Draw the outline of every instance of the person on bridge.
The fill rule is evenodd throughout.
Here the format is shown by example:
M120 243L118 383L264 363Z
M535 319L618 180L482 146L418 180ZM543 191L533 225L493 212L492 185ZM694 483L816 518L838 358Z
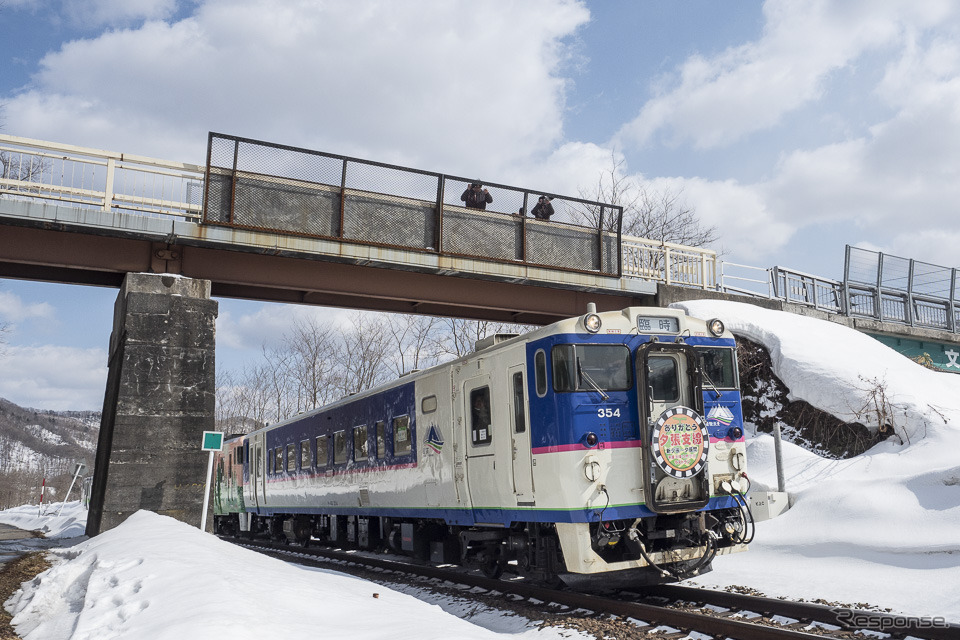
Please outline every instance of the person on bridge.
M544 196L540 196L537 203L532 210L531 213L536 219L545 220L549 220L554 213L554 209L551 203L551 198Z
M485 189L480 181L474 181L464 192L461 196L461 200L465 202L465 207L470 208L484 210L487 204L493 202L492 195Z

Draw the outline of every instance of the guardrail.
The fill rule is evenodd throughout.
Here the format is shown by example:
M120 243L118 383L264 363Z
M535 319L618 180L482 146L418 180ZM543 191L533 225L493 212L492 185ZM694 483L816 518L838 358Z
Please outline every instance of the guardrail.
M67 203L72 206L110 211L127 211L147 215L174 216L199 221L202 205L204 167L200 166L6 135L0 135L0 193L3 197L38 199Z
M464 201L475 179L466 178L211 132L208 142L207 179L203 223L335 240L451 256L473 258L613 276L620 276L620 233L623 207L497 183L483 182L483 192L489 200L477 208L466 208ZM540 197L550 197L550 220L530 218Z

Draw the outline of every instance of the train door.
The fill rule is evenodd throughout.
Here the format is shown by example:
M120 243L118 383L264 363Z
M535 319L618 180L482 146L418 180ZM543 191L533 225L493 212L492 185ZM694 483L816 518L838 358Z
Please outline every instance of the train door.
M513 480L514 491L518 506L535 506L532 470L532 462L531 441L528 424L525 373L524 365L518 365L508 369L508 387L510 391L510 402L512 450Z
M644 476L649 479L644 488L647 506L657 513L687 510L705 505L709 496L704 470L709 446L709 435L702 417L703 409L702 389L696 351L687 344L647 343L638 349L637 366L638 392L640 396L642 450L647 452L643 460Z
M254 488L254 499L256 508L266 506L266 464L265 435L259 434L254 437L252 448L253 456L251 474L252 472L252 484Z
M499 489L496 449L499 442L507 434L503 424L495 425L495 416L501 415L494 403L490 375L471 378L463 383L462 414L466 432L465 442L468 489L474 511L499 510L502 505ZM482 522L491 521L494 515L479 513L475 516Z

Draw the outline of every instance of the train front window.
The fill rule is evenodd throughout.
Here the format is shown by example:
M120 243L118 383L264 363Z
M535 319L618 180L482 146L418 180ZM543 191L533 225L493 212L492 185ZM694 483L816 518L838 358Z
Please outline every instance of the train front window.
M706 384L712 384L719 388L733 389L737 387L736 370L736 364L734 350L730 348L712 347L701 348L697 348L703 370L709 380L705 381Z
M680 400L679 374L677 360L669 356L649 356L648 361L648 381L651 391L651 400L658 402L675 402Z
M621 391L629 389L632 384L630 372L630 350L624 345L555 345L552 352L554 391L586 391L595 390L591 380L599 388L606 391Z

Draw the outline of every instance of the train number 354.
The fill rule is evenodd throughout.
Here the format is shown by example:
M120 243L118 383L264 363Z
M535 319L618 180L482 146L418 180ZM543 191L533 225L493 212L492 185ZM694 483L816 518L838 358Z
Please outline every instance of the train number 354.
M620 417L620 408L613 409L609 408L598 408L598 417L603 418Z

